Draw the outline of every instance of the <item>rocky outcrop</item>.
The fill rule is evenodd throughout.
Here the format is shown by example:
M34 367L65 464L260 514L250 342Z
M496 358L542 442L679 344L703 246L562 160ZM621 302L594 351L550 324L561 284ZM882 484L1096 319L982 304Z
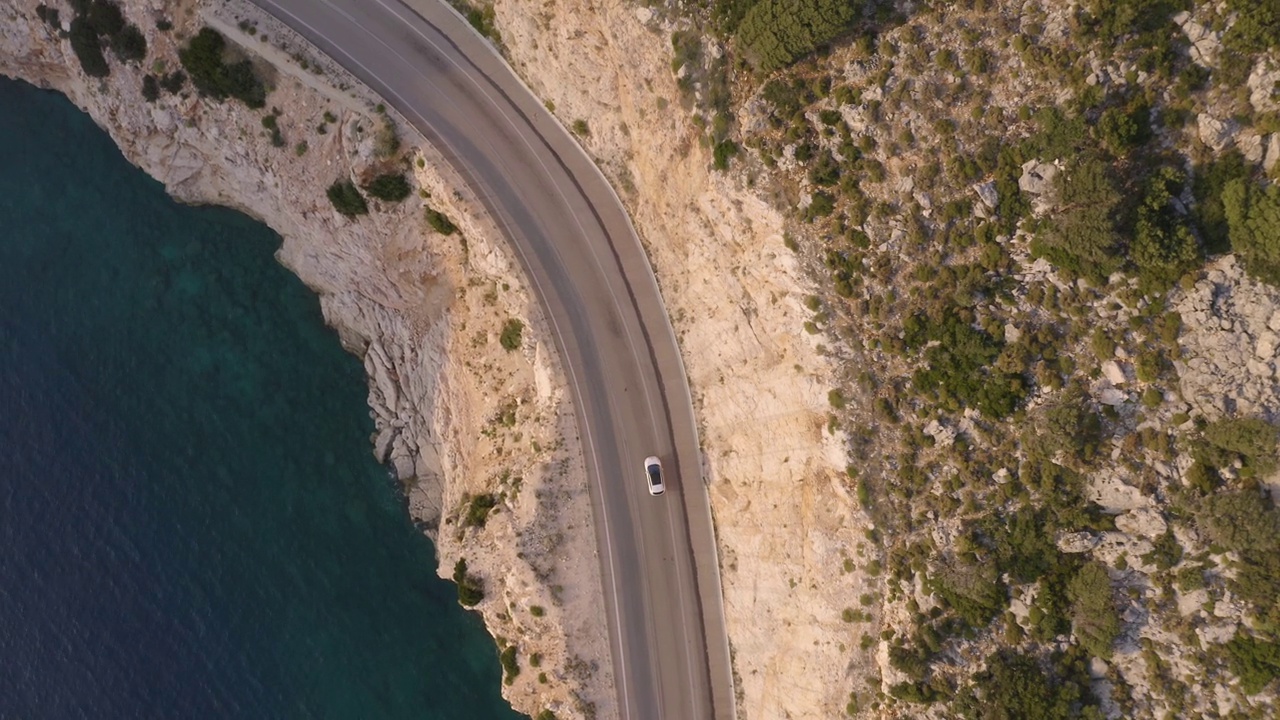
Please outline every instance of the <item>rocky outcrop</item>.
M1280 317L1280 291L1250 278L1232 255L1209 264L1203 277L1191 290L1175 295L1175 307L1182 319L1183 331L1179 339L1182 358L1176 361L1183 397L1208 419L1213 420L1226 416L1260 416L1274 422L1280 409Z
M483 580L486 598L477 606L491 633L518 647L517 662L527 669L502 689L518 710L533 714L550 708L561 718L613 715L614 698L592 522L573 417L538 308L490 222L434 150L401 123L374 110L377 100L271 20L243 4L120 0L125 15L145 32L149 50L144 64L124 65L111 58L110 78L87 80L60 31L36 18L36 0L10 0L0 6L0 73L64 92L112 136L126 157L160 181L181 201L230 205L266 222L283 236L278 258L319 295L321 309L347 349L362 357L369 376L369 402L375 422L374 454L393 468L407 490L411 510L437 540L441 576L450 577L456 560L465 557L471 574ZM273 143L260 115L235 102L216 103L188 90L146 102L141 95L143 73L175 69L178 44L204 24L214 24L243 47L274 86L267 104L281 109L276 121L286 143ZM371 214L353 222L337 213L326 198L326 187L339 178L359 183L396 168L411 168L416 192L399 205L370 200ZM446 237L430 231L422 216L425 199L455 222L460 232ZM399 127L404 151L380 157L375 135L387 123ZM522 347L510 353L497 340L504 324L513 317L525 324ZM466 519L469 497L492 494L496 505L482 524ZM527 671L536 652L541 671ZM171 30L157 29L161 18L174 24Z

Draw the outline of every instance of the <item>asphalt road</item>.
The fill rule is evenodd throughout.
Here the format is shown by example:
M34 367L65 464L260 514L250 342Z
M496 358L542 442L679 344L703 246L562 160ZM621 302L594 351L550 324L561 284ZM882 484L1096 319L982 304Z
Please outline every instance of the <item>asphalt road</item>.
M567 373L583 444L600 552L606 611L621 716L627 720L733 718L735 709L714 539L690 397L677 345L645 254L615 193L571 138L488 45L454 12L435 0L254 0L257 4L303 35L385 98L439 148L481 198L516 250L547 315ZM648 496L641 463L651 453L663 458L667 493L657 498Z

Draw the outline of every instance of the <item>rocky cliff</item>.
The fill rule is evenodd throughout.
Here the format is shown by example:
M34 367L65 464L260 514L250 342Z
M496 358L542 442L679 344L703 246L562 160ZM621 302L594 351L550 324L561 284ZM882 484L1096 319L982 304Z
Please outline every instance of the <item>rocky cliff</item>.
M549 708L560 717L612 716L614 704L592 524L571 408L566 401L557 360L523 277L469 193L428 146L334 66L246 5L122 1L125 19L141 28L147 42L145 60L123 64L108 52L110 75L100 80L84 76L67 36L72 8L59 5L61 19L45 23L29 0L0 3L0 73L65 93L111 135L127 158L156 178L179 200L232 206L264 221L283 236L278 259L318 293L324 316L350 351L362 357L369 376L369 402L378 433L370 441L379 460L391 464L404 484L412 512L436 541L442 576L451 577L458 558L467 560L467 573L484 591L477 608L503 647L515 646L518 672L503 689L515 707L532 715ZM239 103L202 98L189 86L145 100L144 75L166 76L178 67L177 48L206 24L220 28L268 81L267 109L256 112ZM337 213L325 196L328 185L345 178L359 185L387 172L408 174L415 193L399 204L370 200L370 214L351 220ZM444 215L457 229L442 235L424 217L424 205ZM398 131L400 148L387 153L388 138Z

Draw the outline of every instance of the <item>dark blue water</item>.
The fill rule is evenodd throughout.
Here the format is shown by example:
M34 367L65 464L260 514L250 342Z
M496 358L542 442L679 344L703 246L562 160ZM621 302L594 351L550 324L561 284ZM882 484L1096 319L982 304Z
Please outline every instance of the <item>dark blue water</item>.
M497 653L477 620L457 607L454 586L435 578L433 548L412 526L394 485L371 457L363 370L323 325L316 297L272 259L279 239L267 228L229 210L178 206L155 183L126 162L104 133L62 97L0 78L0 718L516 718L500 698Z

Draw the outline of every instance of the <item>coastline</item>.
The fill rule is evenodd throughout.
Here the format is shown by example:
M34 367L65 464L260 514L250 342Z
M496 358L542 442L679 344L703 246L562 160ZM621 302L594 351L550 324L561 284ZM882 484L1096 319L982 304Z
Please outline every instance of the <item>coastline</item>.
M126 158L165 185L170 195L186 203L230 206L270 226L284 239L276 258L319 295L324 316L347 350L363 359L369 380L368 399L377 430L370 448L401 479L412 515L436 543L439 575L448 578L460 557L485 586L485 598L475 607L502 648L513 644L521 671L502 691L516 709L532 715L549 708L562 718L614 714L609 648L597 629L604 623L592 524L586 493L572 410L565 397L561 372L524 279L479 207L432 148L403 123L397 124L403 155L393 161L375 156L375 129L383 122L374 98L355 84L343 88L338 69L286 72L276 71L268 106L280 108L279 125L289 146L274 148L258 114L235 102L215 103L189 92L147 103L140 94L145 69L176 68L179 37L189 36L210 19L259 57L263 55L228 18L241 7L182 3L161 12L127 0L120 7L143 30L149 46L145 66L111 61L111 76L100 83L84 77L68 44L35 16L35 1L7 6L0 38L0 73L65 94L111 136ZM404 161L416 193L398 206L371 200L372 214L352 223L333 211L324 190L337 177L361 180ZM493 494L498 501L482 526L465 522L470 497ZM427 204L448 216L460 232L447 237L430 231L422 217ZM508 319L519 319L526 327L519 351L507 352L498 339ZM275 63L298 62L285 51L275 50ZM316 131L328 112L336 118L323 135ZM155 27L161 17L174 23L167 33Z

